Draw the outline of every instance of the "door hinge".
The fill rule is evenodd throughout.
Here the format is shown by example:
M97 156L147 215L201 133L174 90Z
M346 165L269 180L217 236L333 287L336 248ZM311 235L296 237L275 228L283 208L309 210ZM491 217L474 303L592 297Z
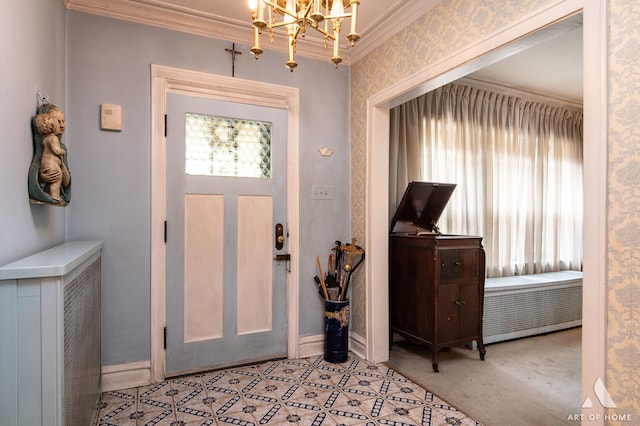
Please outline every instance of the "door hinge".
M167 137L167 121L168 117L166 113L164 116L164 136Z
M165 219L164 224L164 242L166 245L167 241L167 222Z
M163 346L166 351L167 348L167 329L165 325L163 332Z

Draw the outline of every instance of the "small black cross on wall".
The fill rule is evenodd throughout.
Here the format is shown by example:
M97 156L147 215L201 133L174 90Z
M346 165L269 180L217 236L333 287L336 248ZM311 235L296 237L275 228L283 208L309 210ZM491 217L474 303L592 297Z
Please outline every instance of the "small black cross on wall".
M235 43L233 43L231 49L225 49L226 52L232 55L232 77L235 77L235 65L236 55L242 54L242 52L235 50Z

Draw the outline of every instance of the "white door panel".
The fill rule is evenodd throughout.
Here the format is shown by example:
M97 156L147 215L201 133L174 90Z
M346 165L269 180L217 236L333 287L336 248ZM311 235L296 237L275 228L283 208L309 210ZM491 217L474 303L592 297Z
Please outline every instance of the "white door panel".
M287 111L185 95L169 94L167 98L167 236L166 307L167 329L166 374L171 375L287 356L287 338L286 264L274 262L275 255L287 252L286 240L282 250L275 249L274 227L277 223L286 224L286 155ZM271 177L202 176L185 173L185 113L271 122ZM227 152L211 156L222 158Z

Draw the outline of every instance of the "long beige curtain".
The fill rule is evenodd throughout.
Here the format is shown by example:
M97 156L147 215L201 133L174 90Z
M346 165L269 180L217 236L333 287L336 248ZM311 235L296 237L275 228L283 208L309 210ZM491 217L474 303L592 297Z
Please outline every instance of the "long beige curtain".
M453 195L438 224L443 233L482 236L487 256L487 276L494 277L537 273L567 269L582 270L583 181L582 176L582 112L554 106L463 85L449 84L390 110L390 218L394 212L409 181L447 182L458 184Z

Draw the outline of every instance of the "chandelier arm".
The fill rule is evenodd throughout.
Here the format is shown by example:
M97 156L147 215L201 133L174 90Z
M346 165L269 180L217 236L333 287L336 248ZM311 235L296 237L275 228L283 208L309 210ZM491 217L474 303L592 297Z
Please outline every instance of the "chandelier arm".
M333 34L328 32L323 29L319 27L310 27L321 33L325 36L330 38L333 40L335 40L335 38Z
M307 7L304 14L302 18L303 19L306 21L307 21L311 20L308 17L311 11L312 7L308 5L307 6Z
M278 22L271 24L267 27L270 29L281 27L288 27L288 25L292 25L292 23L290 22Z
M332 39L332 40L336 40L333 34L326 31L319 27L315 27L311 26L310 27L328 37ZM272 24L268 26L268 28L272 28L285 27L289 25L291 25L291 23L283 22L278 22ZM297 37L297 32L296 35Z
M282 13L290 16L297 19L297 15L293 14L288 10L277 4L268 0L263 0L263 3Z

